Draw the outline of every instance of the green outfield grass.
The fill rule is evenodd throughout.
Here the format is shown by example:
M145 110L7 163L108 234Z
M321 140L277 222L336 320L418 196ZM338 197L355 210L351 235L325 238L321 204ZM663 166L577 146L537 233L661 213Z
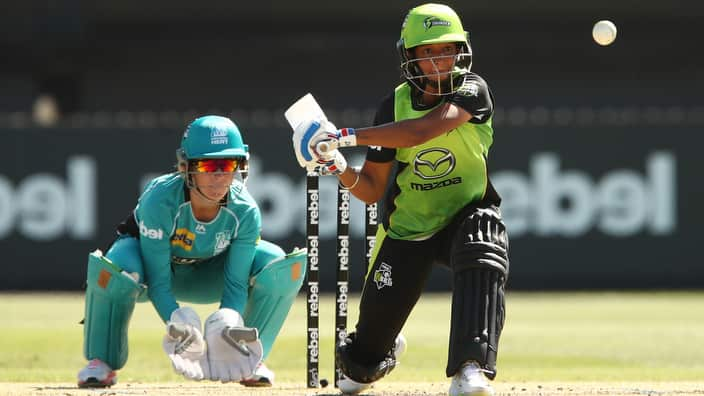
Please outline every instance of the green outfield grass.
M507 320L499 351L499 382L543 381L701 381L704 377L704 292L641 292L637 293L508 293ZM78 294L6 294L0 294L0 382L73 382L77 372L84 364L82 353L82 326L77 323L83 318L83 296ZM450 313L450 294L427 294L421 300L403 330L410 345L393 375L393 381L430 382L446 381L444 374ZM174 374L161 348L163 325L150 304L138 304L130 328L130 359L120 374L120 381L157 382L182 380ZM305 300L299 297L267 363L276 371L278 381L305 382ZM334 309L332 296L325 296L321 310L321 378L332 378L333 325ZM204 319L217 305L195 306ZM351 300L350 327L356 319L357 300Z

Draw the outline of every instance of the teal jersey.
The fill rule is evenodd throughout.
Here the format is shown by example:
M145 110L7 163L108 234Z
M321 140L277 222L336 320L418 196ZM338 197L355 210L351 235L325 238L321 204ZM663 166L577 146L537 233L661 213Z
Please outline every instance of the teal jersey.
M250 273L256 246L259 242L261 231L261 213L255 201L242 183L236 180L232 184L226 205L221 206L215 218L208 222L199 221L194 217L184 180L177 172L155 178L147 185L134 210L134 218L139 229L139 239L149 297L162 319L167 320L178 305L171 289L173 272L172 265L194 265L217 256L225 255L224 291L221 303L221 307L243 312L247 298Z

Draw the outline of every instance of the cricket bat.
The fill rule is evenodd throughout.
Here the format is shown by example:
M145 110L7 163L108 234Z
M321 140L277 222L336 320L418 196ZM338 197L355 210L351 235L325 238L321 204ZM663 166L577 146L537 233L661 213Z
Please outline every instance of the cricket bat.
M284 114L291 128L295 130L301 123L307 121L318 118L327 119L323 111L311 93L308 93L300 98L287 109Z

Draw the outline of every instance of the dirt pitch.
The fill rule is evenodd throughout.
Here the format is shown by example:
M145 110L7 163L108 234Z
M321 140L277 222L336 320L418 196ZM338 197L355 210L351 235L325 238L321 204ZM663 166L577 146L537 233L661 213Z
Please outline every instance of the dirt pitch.
M246 396L312 395L323 396L340 394L331 387L316 389L305 389L298 383L280 383L272 388L245 388L235 384L199 383L195 384L185 383L135 383L127 384L121 383L109 389L79 390L74 384L66 383L40 384L32 383L0 383L0 395L78 396L83 395L101 396L120 395L168 395L191 396L210 395L219 396L248 395ZM658 383L642 382L638 383L520 383L516 384L500 383L494 384L497 396L503 395L522 396L533 395L544 396L571 395L611 395L615 396L626 395L704 395L704 383L680 382ZM446 395L448 383L405 383L381 382L362 395L377 396L425 396Z

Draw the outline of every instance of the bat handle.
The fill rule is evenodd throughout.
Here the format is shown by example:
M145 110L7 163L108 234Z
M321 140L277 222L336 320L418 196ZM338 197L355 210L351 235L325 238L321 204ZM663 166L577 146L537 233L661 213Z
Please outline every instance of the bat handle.
M317 152L322 154L326 154L331 151L336 150L337 146L334 142L328 141L324 141L319 143L318 143L316 147Z

